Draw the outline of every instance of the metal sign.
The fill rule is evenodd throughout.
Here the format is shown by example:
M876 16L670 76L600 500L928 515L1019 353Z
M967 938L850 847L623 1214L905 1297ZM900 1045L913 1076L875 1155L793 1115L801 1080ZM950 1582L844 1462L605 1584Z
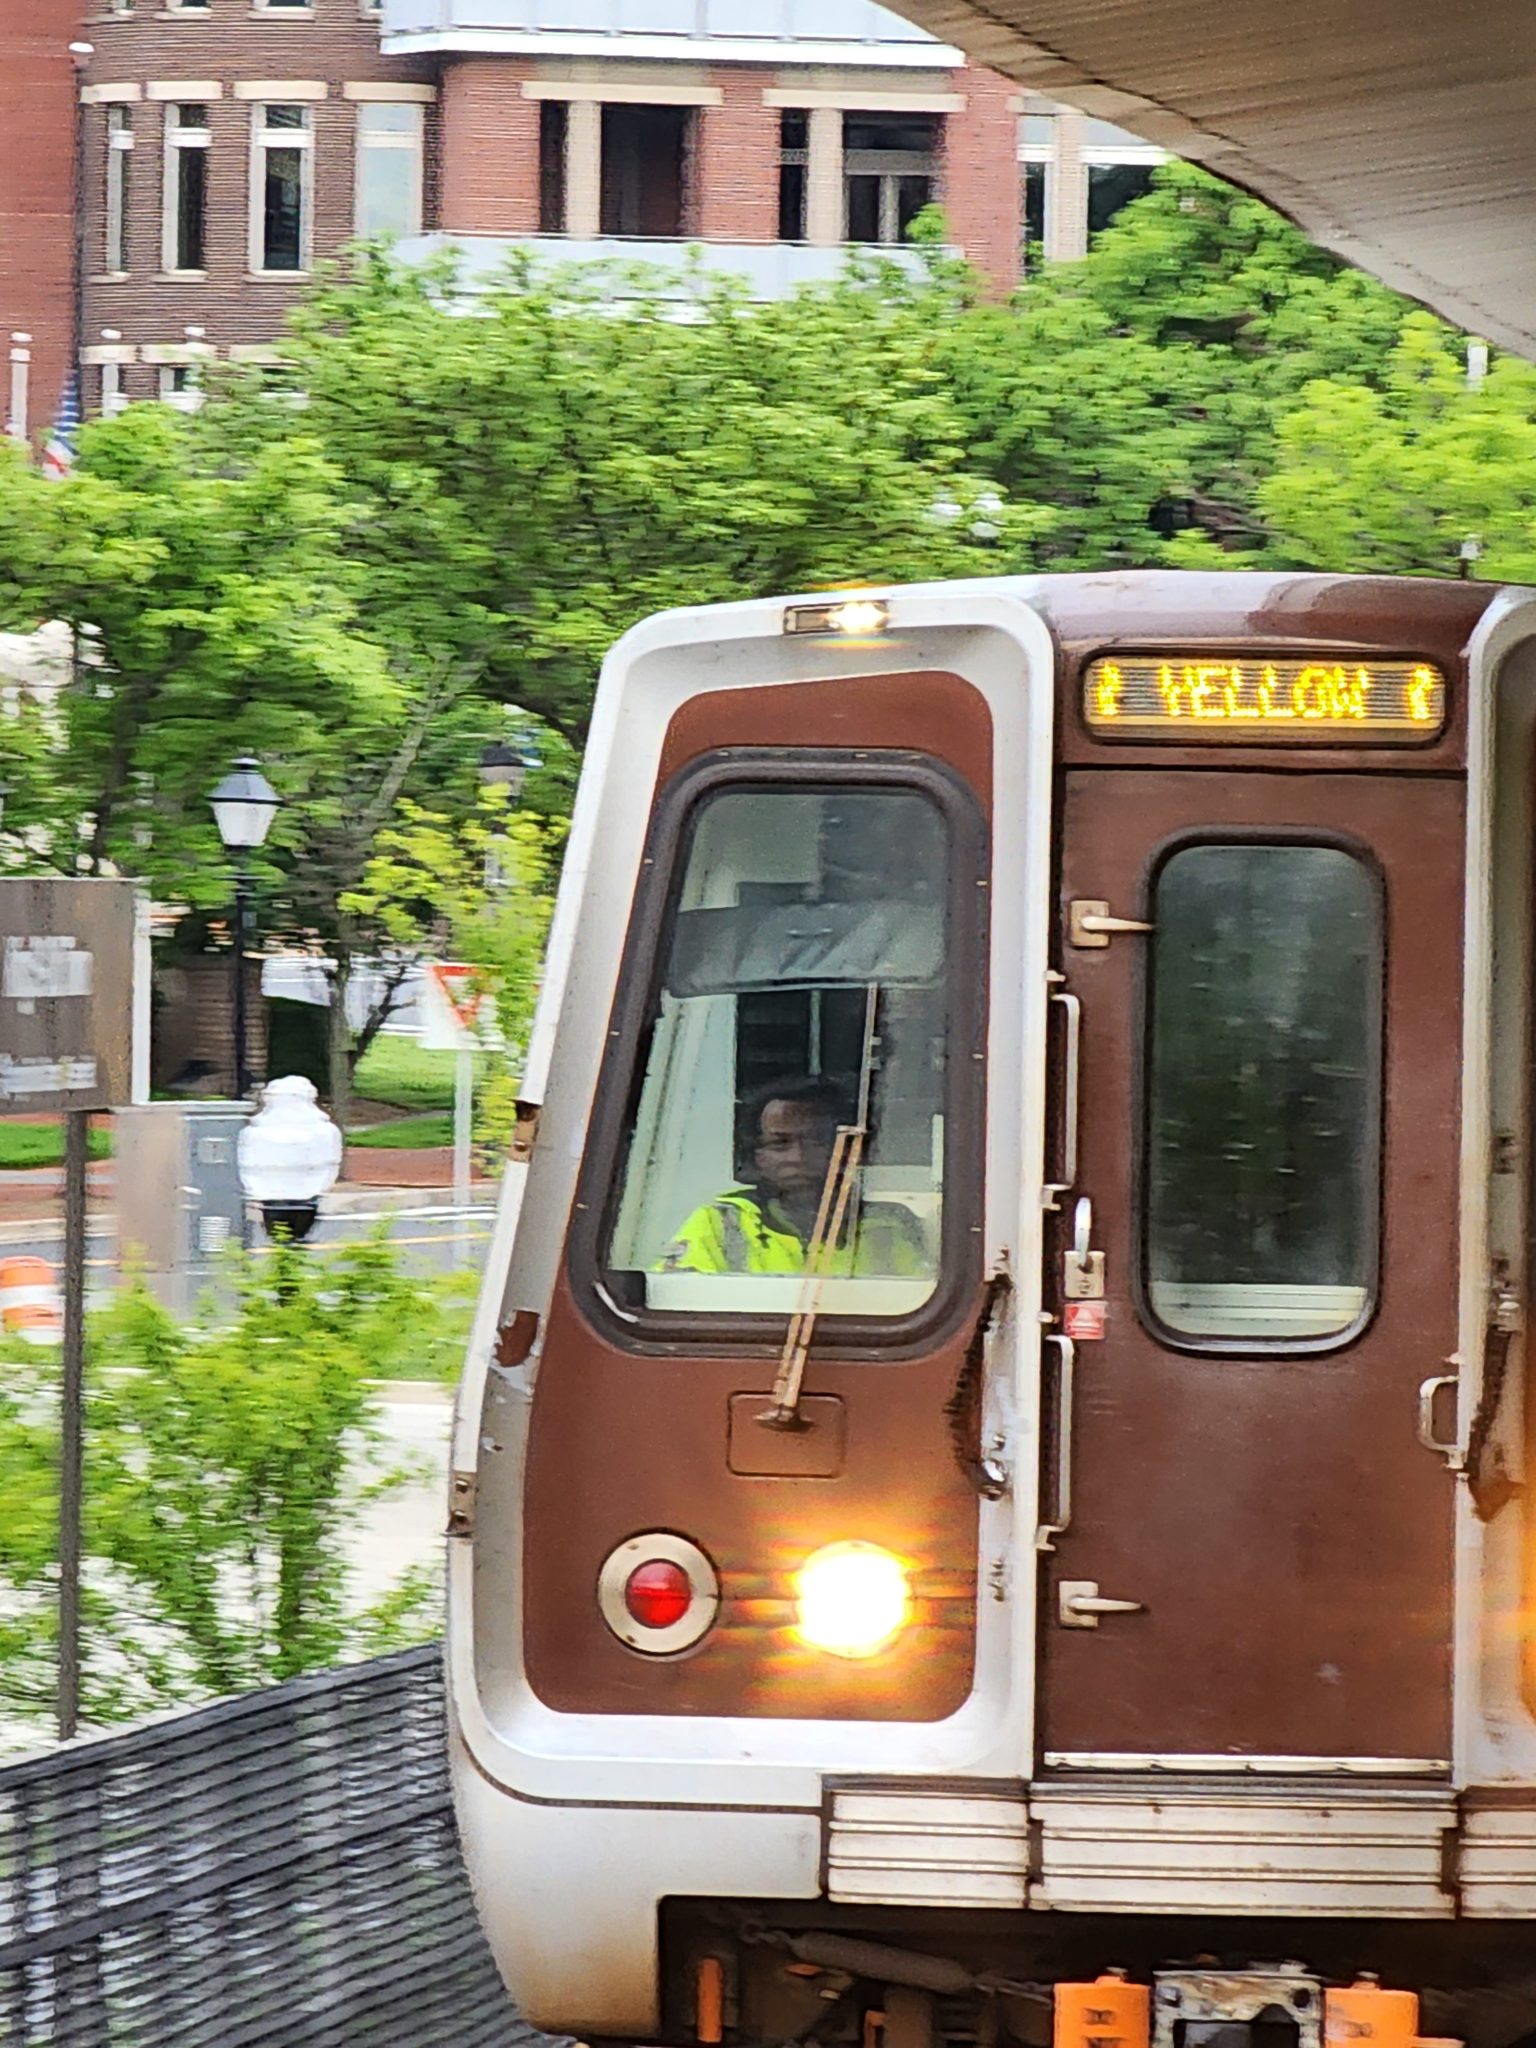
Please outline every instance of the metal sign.
M0 1117L50 1112L104 1110L130 1100L133 1023L132 991L135 929L135 885L130 880L21 878L0 880Z
M503 1042L497 1024L495 998L484 991L474 966L452 962L428 962L424 967L420 1001L421 1015L420 1045L428 1050L469 1052L500 1049Z

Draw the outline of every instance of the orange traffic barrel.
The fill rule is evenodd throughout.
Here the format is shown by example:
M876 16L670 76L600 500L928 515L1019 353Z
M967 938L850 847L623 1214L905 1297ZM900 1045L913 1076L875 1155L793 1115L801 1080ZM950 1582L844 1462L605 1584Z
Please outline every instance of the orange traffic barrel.
M36 1345L56 1345L62 1342L63 1328L62 1299L53 1268L45 1259L30 1255L0 1257L0 1332Z
M1123 1973L1110 1971L1090 1983L1057 1983L1054 1992L1053 2048L1123 2048L1147 2048L1150 2032L1150 1988L1128 1982Z
M1361 1976L1351 1987L1324 1991L1325 2048L1414 2048L1418 2037L1419 2002L1415 1993L1383 1989L1373 1976Z

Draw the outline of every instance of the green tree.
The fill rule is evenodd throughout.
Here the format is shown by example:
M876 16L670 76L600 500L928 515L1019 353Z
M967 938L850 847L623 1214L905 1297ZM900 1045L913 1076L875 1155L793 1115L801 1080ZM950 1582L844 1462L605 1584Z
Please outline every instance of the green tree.
M232 1262L233 1305L213 1306L193 1325L179 1325L139 1287L90 1320L87 1375L83 1617L83 1719L101 1724L186 1700L238 1692L429 1634L435 1623L434 1589L416 1574L361 1611L349 1595L344 1539L359 1508L411 1478L403 1468L365 1482L362 1455L379 1436L373 1381L403 1368L423 1377L439 1377L440 1351L457 1348L462 1324L435 1290L402 1277L386 1245L369 1242L322 1259L279 1244L268 1257ZM24 1349L8 1357L0 1409L0 1718L46 1719L52 1696L55 1646L56 1354Z
M474 967L479 991L493 1000L502 1049L483 1057L476 1122L481 1141L499 1152L511 1135L517 1083L538 989L566 821L509 809L504 791L488 790L471 818L460 821L405 803L396 821L379 833L363 882L350 900L386 933L394 958L451 958Z
M967 465L964 427L939 368L938 337L966 302L943 266L914 281L884 265L768 305L749 305L737 285L697 274L687 317L660 295L636 298L615 318L599 276L517 262L466 318L451 303L444 274L401 268L370 252L333 277L294 318L287 347L307 404L299 415L273 405L256 376L241 380L229 404L204 408L204 430L245 451L298 431L318 438L360 510L348 546L367 579L369 625L388 646L422 649L468 673L485 695L518 706L579 743L602 654L627 627L656 610L844 582L985 572L997 551L969 528L933 519L936 499L973 497L987 482ZM1040 506L1008 504L993 521L1016 555L1052 522Z
M1526 583L1536 578L1536 366L1514 357L1497 357L1481 384L1469 384L1462 339L1427 313L1406 312L1379 386L1366 387L1335 377L1313 382L1279 425L1276 460L1259 493L1260 507L1274 534L1274 559L1325 568L1408 573L1456 574L1464 541L1474 540L1480 548L1479 576Z
M1276 426L1309 380L1333 374L1367 386L1383 377L1405 302L1320 251L1271 210L1187 164L1159 170L1151 193L1124 209L1081 262L1049 266L1007 306L981 307L946 329L940 364L964 419L968 457L1023 500L1049 504L1058 516L1034 551L1039 565L1067 569L1152 565L1182 559L1188 547L1169 538L1169 517L1216 538L1233 562L1264 547L1256 495L1273 459Z

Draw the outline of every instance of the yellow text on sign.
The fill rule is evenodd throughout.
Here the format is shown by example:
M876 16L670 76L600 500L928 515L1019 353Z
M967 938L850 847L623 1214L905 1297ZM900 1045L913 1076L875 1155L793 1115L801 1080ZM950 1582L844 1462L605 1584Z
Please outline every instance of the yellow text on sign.
M1445 676L1427 662L1365 662L1341 659L1248 659L1169 655L1094 659L1084 675L1084 718L1098 732L1187 740L1256 738L1304 742L1333 737L1404 742L1433 737L1445 725Z

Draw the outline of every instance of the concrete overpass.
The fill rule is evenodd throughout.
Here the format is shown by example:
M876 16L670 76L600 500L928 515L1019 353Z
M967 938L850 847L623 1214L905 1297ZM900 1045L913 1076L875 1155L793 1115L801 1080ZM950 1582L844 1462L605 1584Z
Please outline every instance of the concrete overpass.
M1199 163L1270 202L1319 242L1481 337L1536 356L1536 9L1531 0L898 0L903 13L981 62Z

